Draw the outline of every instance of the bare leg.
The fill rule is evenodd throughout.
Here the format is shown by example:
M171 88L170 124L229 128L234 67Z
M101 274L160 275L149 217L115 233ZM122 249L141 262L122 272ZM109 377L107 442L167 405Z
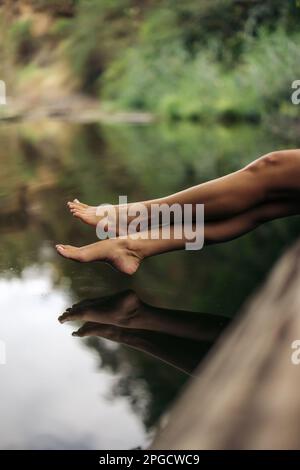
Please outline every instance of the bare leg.
M67 245L57 245L56 248L60 255L81 262L102 261L107 262L122 272L128 274L132 274L136 272L142 260L148 257L171 251L181 250L185 248L187 242L191 241L183 237L177 240L174 235L174 227L171 227L170 239L163 239L161 235L163 229L158 229L159 239L151 239L149 232L147 240L143 238L143 232L134 237L130 235L96 242L96 243L79 248ZM258 206L246 212L220 222L210 222L205 224L204 231L205 244L219 243L230 240L250 231L263 223L276 218L283 217L300 213L300 199L294 201L286 200L282 202L269 202Z
M177 203L181 205L190 204L194 207L198 204L205 204L205 213L206 221L221 220L232 217L267 201L279 201L296 194L300 195L300 150L287 150L270 153L260 158L238 171L217 179L192 187L167 197L143 202L148 211L148 220L151 216L151 207L152 203L170 205ZM92 207L75 200L67 204L74 216L95 227L101 219L96 213L96 207ZM132 203L125 206L117 206L116 217L118 217L118 210L124 209L135 208L137 203Z

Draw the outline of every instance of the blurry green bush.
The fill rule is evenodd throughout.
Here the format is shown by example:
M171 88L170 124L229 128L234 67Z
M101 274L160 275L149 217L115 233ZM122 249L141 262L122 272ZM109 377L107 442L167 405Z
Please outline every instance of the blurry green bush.
M295 0L264 0L184 0L75 0L57 1L31 0L32 9L49 15L51 19L49 31L43 36L32 36L31 20L14 17L9 28L9 47L1 37L0 51L7 47L20 69L29 63L39 64L34 60L45 45L49 60L68 60L79 91L98 97L111 108L137 109L151 111L165 118L176 120L180 119L212 121L216 119L230 121L245 119L255 121L275 113L286 113L290 116L296 113L296 109L290 105L289 94L292 81L300 77L300 71L298 47L300 35L298 31L300 12ZM51 54L54 47L59 46L60 55Z

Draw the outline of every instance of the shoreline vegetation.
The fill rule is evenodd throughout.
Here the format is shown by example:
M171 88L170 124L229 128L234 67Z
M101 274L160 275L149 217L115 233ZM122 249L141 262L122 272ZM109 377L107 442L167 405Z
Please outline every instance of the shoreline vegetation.
M40 100L32 107L26 99L7 97L7 104L0 107L0 122L14 122L25 121L54 120L85 124L97 122L102 122L106 124L122 123L143 124L148 124L154 122L157 118L153 113L129 110L114 110L108 111L102 108L97 100L87 96L79 94L71 94L66 96L62 99Z
M274 221L232 242L213 246L194 254L179 252L150 258L146 269L142 269L130 280L104 264L91 263L87 266L67 262L53 250L57 240L79 246L95 242L95 234L67 214L66 203L76 198L94 205L116 202L118 195L127 195L130 201L142 201L161 197L235 171L258 157L275 149L300 147L300 108L291 103L291 82L300 78L299 13L295 0L139 0L5 0L0 3L0 79L6 82L8 106L0 106L0 155L1 175L0 198L0 232L1 236L0 265L4 289L25 289L25 309L30 308L40 294L44 312L52 315L55 307L47 293L62 293L69 303L131 289L138 291L144 302L170 309L199 312L210 312L230 318L260 285L280 253L299 236L299 219L294 217ZM114 374L112 397L128 397L128 402L147 430L152 430L183 383L182 376L175 376L170 367L124 347L113 348L95 337L85 340L101 370ZM40 292L27 288L27 281L45 279L48 287Z
M34 116L87 121L96 120L112 122L187 121L203 124L217 122L231 125L242 122L265 124L272 129L299 125L299 108L291 103L291 83L300 77L300 36L298 29L300 10L295 1L268 0L264 2L231 0L211 0L179 2L175 0L154 1L110 0L103 2L92 0L49 0L9 1L0 8L1 36L0 48L1 60L1 76L7 84L9 106L0 108L0 119L9 120L30 119Z

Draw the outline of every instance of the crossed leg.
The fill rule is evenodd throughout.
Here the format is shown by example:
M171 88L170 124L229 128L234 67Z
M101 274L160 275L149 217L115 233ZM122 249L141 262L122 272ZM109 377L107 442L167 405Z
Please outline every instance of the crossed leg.
M245 167L231 174L198 185L166 197L142 202L147 210L149 222L151 218L151 208L153 204L166 204L170 207L174 204L191 204L194 210L197 204L201 203L205 205L205 215L206 221L223 220L240 214L254 207L259 204L271 201L281 201L295 193L300 194L300 150L285 150L270 153L254 161ZM73 215L89 225L95 226L102 220L103 216L97 214L97 207L84 204L76 200L68 202L68 206ZM127 211L129 224L132 219L130 212L134 213L134 209L141 203L129 203L128 205L114 206L114 210L108 212L107 221L115 222L123 211Z
M184 204L192 204L194 208L197 203L205 204L205 213L204 240L205 244L219 243L236 238L254 229L261 224L274 219L300 213L300 150L289 150L269 154L260 158L244 168L234 173L189 189L155 202L171 205L175 203ZM148 233L142 232L134 236L130 235L122 236L101 241L82 247L75 247L68 245L56 245L57 250L60 255L81 262L102 261L107 262L120 271L129 274L135 273L144 258L167 252L184 249L187 242L192 241L184 236L178 239L172 226L169 239L165 239L162 234L162 228L157 228L157 235L155 239ZM146 201L145 204L148 208L149 217L153 201ZM81 214L91 214L91 207L87 213L83 207ZM81 215L82 221L85 216Z

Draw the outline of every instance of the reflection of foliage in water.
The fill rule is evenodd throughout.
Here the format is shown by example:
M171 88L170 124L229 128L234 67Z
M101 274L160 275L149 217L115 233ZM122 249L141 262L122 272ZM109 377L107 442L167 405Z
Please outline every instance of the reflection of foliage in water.
M124 346L112 349L108 347L105 341L90 337L85 341L86 345L96 350L100 358L100 367L116 373L116 379L112 391L112 397L119 396L129 397L129 401L135 412L142 417L147 429L150 429L157 421L159 417L177 394L179 390L187 380L188 376L157 360L150 357L143 353L137 353L133 350Z
M234 170L265 152L284 146L296 146L297 142L284 143L267 134L264 129L239 126L234 128L214 127L207 128L189 125L165 126L112 126L100 127L96 125L82 126L53 123L37 129L30 125L12 126L3 129L0 159L5 172L1 180L1 198L3 202L1 213L2 242L8 249L2 249L0 262L3 269L19 266L20 272L30 261L42 262L45 251L41 249L55 241L83 244L95 240L93 231L70 218L65 208L65 200L76 196L95 205L100 202L117 202L118 194L128 194L129 200L145 199L166 194ZM211 247L198 253L179 253L167 255L148 260L134 279L128 280L105 267L97 265L81 266L50 256L59 277L66 276L73 279L73 290L75 295L89 294L91 283L84 280L94 277L99 285L95 289L109 289L111 282L121 288L133 284L143 289L150 285L152 290L169 292L174 303L197 310L233 313L264 275L278 254L279 249L289 242L292 235L293 219L270 224L236 241L224 245ZM20 193L27 195L24 203L28 210L28 216L20 226ZM15 215L11 226L6 223L6 212ZM272 232L272 245L267 241ZM184 300L181 293L186 292Z
M91 229L72 219L66 211L65 203L69 198L77 197L93 204L104 202L116 202L119 194L127 194L130 200L150 198L166 194L234 170L258 156L275 148L297 146L297 142L283 142L266 133L264 129L247 126L206 128L192 125L161 126L157 125L141 126L118 125L101 127L97 124L82 126L54 122L37 127L27 124L6 126L1 129L0 163L3 170L1 177L0 229L1 233L0 269L4 275L20 275L25 267L34 264L50 263L53 269L53 284L62 283L67 280L74 298L91 297L126 288L134 288L144 300L156 305L191 310L233 315L248 296L261 282L282 250L297 236L297 219L293 218L268 224L234 242L208 248L197 253L174 253L147 260L137 274L129 279L102 265L78 265L58 257L51 247L56 242L71 242L78 245L95 241L95 235ZM104 366L117 373L116 393L130 395L135 410L147 401L146 412L142 405L145 421L151 427L184 380L183 376L172 369L124 347L111 351L98 341L87 343L98 350Z

